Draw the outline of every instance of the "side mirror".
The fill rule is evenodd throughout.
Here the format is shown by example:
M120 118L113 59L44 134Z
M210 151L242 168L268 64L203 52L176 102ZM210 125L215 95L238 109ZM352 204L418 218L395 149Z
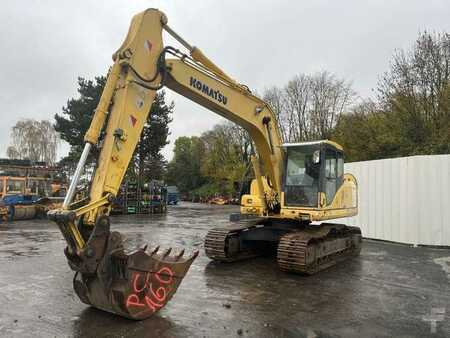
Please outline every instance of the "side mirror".
M314 150L313 157L313 163L315 164L319 164L320 162L320 150L316 150L315 152Z

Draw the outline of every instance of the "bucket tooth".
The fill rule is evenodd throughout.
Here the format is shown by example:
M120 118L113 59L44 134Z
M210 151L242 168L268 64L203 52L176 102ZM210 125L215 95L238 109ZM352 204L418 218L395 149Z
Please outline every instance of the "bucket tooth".
M194 259L199 255L199 251L197 250L195 250L191 256L192 259Z
M169 256L170 252L171 254L172 248L169 248L164 252L163 257L165 257Z
M182 256L183 258L183 256L185 252L185 251L183 248L178 255L176 257L177 260L181 258Z
M155 248L151 253L151 255L153 255L157 253L160 247L161 246L156 246Z

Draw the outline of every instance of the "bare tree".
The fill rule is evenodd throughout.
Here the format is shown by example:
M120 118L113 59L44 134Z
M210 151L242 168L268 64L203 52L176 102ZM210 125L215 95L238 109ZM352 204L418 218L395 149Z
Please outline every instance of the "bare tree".
M248 132L244 129L238 125L234 123L229 122L225 124L225 129L229 138L231 142L236 148L241 159L247 166L250 161L250 157L252 153L253 146L253 142Z
M317 74L310 77L310 89L312 96L309 108L310 126L310 130L309 137L322 139L330 137L331 132L335 125L339 117L349 106L353 101L356 94L352 89L350 83L338 78L334 75L325 71Z
M282 133L284 141L289 142L295 142L329 138L332 131L340 115L349 108L356 95L352 88L350 83L338 78L334 75L324 71L311 76L311 75L300 74L291 79L283 89L276 87L271 87L265 91L264 98L271 106L277 116L279 127Z
M287 111L285 107L286 101L284 96L284 92L279 88L275 86L268 88L264 90L263 100L269 104L276 117L283 140L287 142L289 139L288 131L290 130L286 113Z
M44 161L50 164L54 164L56 160L57 150L59 143L59 138L58 134L53 127L50 121L46 120L39 121L31 119L25 119L17 122L11 131L12 145L8 148L7 153L8 157L12 158L27 159L34 161Z
M311 138L310 134L311 128L310 124L311 120L309 114L309 108L312 95L311 90L311 80L309 76L302 74L296 76L291 80L287 84L284 88L284 96L286 111L285 117L286 116L288 127L288 141L290 142L303 141Z
M20 154L16 148L14 147L16 146L9 146L7 149L7 157L12 159L16 159L20 158Z

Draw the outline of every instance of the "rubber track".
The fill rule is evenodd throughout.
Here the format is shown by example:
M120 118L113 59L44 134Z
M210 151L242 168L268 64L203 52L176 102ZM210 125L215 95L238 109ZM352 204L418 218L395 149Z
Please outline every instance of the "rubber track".
M211 259L224 262L233 262L258 256L262 253L247 251L242 251L236 254L230 255L228 251L228 241L231 237L238 236L240 232L253 228L265 220L261 219L254 219L250 220L245 220L220 227L216 227L208 231L204 241L205 253Z
M205 252L208 257L214 260L230 262L231 260L227 257L226 248L226 241L227 237L232 235L236 232L226 229L216 228L209 231L206 236L204 244L205 246Z
M323 236L315 236L308 232L299 230L282 236L278 246L277 259L280 269L284 271L306 274L310 275L334 265L338 262L347 258L358 255L361 249L361 230L357 227L348 227L340 225L336 228L332 225L327 225L329 231Z

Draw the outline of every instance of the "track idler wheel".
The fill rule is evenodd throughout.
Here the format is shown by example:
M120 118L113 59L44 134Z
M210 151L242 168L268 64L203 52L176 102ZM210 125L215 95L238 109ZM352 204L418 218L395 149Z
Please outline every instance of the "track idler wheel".
M148 318L165 306L173 296L197 255L197 251L185 258L184 251L172 253L170 249L160 251L158 246L151 251L145 248L130 252L124 251L122 236L117 232L111 232L105 253L94 275L78 272L74 276L74 288L81 301L94 307L132 319L139 320Z

